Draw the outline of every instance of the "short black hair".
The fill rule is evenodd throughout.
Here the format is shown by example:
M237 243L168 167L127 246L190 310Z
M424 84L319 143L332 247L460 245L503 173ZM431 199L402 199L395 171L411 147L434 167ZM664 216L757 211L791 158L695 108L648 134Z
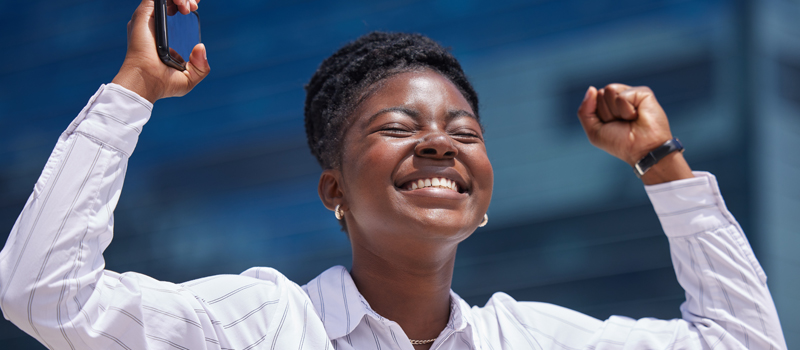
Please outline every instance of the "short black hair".
M371 32L344 46L323 61L305 88L307 93L305 104L305 126L309 147L323 169L339 168L342 157L342 143L348 124L348 118L363 97L364 90L382 80L399 73L421 69L430 69L449 79L460 90L478 118L478 96L463 71L460 64L448 50L429 38L419 34Z

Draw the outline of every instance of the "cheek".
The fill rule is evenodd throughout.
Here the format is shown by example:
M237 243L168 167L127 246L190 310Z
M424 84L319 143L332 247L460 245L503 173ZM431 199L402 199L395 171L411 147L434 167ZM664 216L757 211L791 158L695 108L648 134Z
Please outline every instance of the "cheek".
M468 159L469 163L468 165L471 172L471 175L475 181L476 191L475 193L477 202L475 203L482 209L478 209L485 212L488 208L491 200L493 189L493 168L484 149L474 156Z
M471 176L478 181L479 185L484 189L491 191L493 186L493 169L486 150L483 146L476 146L476 148L468 151L470 155L466 160L471 171Z
M373 140L368 139L364 142L362 147L358 147L351 156L351 160L357 169L364 174L373 174L380 173L381 181L389 179L393 173L403 160L407 156L413 151L413 141L404 139L390 140L381 139Z
M361 147L356 149L350 156L351 156L350 162L352 165L353 172L351 178L357 179L357 185L364 185L370 182L368 180L375 177L382 166L381 161L385 156L382 152L374 147Z
M491 190L491 189L493 185L493 169L488 157L489 156L485 156L482 165L482 170L484 171L487 183L490 185L489 189Z
M364 142L364 147L353 147L347 157L344 164L347 187L350 194L358 199L352 197L351 201L364 201L373 203L381 198L385 197L385 190L393 187L392 174L402 158L402 145L392 144L393 143Z

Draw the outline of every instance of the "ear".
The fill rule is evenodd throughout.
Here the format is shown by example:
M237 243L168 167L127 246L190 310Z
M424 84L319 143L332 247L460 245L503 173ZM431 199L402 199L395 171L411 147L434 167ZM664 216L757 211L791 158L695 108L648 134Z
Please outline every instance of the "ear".
M344 206L344 191L341 180L342 179L340 171L335 169L327 169L322 172L318 186L318 193L321 200L326 208L333 211L338 204Z

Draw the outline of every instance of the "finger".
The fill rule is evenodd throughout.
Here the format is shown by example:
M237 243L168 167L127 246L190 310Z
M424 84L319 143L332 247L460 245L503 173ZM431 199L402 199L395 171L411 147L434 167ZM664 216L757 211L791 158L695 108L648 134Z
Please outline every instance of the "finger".
M144 30L150 26L154 19L154 10L152 1L144 1L137 8L134 12L128 24L129 42L130 45L131 34L132 35L137 32L141 33Z
M617 119L619 115L615 101L617 97L618 93L614 88L613 84L609 84L602 90L604 91L603 98L606 105L613 119Z
M624 94L633 90L629 89L622 93L617 95L614 103L621 119L628 120L635 120L638 116L637 110L634 106L633 103L629 102Z
M194 47L190 55L190 60L186 67L185 73L188 74L190 84L189 89L191 89L207 76L210 70L207 58L207 53L204 44L200 43Z
M172 0L177 7L180 13L185 15L190 13L191 11L191 5L189 0Z
M645 99L650 96L654 96L654 94L650 88L646 86L639 86L637 87L633 87L624 91L620 93L620 97L624 99L631 104L637 109Z
M190 6L190 10L192 11L196 11L198 9L198 5L196 0L189 0Z
M631 113L630 108L633 106L628 106L623 103L619 102L620 96L623 92L633 89L629 86L624 84L617 83L613 83L606 86L605 89L606 92L613 93L613 102L611 98L607 100L610 110L613 114L615 118L619 118L627 120L631 120L631 118L635 118L635 113ZM633 108L633 112L635 112L635 108Z
M166 2L166 6L168 10L168 14L169 16L173 15L177 12L182 12L183 10L182 11L183 2L187 0L167 0Z
M607 90L611 90L617 93L620 93L627 90L631 89L631 86L625 84L617 83L610 83L612 84L608 84L605 88Z
M665 129L669 127L666 121L666 115L656 98L652 90L649 87L643 86L633 88L621 95L629 103L636 109L637 117L643 125L652 122L664 122Z
M593 140L598 131L603 125L597 114L597 108L598 92L596 88L591 85L587 90L583 101L579 107L577 114L580 122L590 140Z
M614 120L614 118L610 111L608 107L604 96L606 93L603 89L598 90L597 105L597 114L600 120L604 122L610 122Z

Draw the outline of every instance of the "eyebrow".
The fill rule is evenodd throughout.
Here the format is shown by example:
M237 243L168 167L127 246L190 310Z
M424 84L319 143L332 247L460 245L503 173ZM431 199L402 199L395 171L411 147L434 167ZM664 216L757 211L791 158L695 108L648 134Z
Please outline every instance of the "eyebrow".
M476 120L477 122L478 118L475 115L465 110L449 110L448 113L446 120L449 122L453 119L464 116L469 117Z
M375 113L369 118L367 123L370 124L372 123L374 119L385 113L394 112L399 112L404 114L410 117L415 120L418 120L420 116L420 112L416 110L407 107L399 106L395 106L382 109ZM447 123L454 119L465 116L477 120L477 118L471 113L465 110L448 110L445 120Z
M419 119L419 112L416 110L401 106L392 107L384 108L375 113L369 118L367 123L370 124L378 117L383 114L391 112L399 112L407 115L415 120Z

